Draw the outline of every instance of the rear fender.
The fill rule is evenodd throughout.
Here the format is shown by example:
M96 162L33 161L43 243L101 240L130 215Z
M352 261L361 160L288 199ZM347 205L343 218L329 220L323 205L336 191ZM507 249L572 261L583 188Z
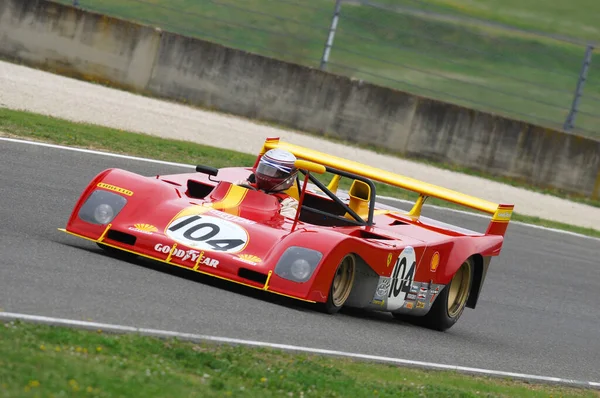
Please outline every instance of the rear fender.
M451 281L455 273L466 260L471 257L477 255L484 257L488 257L491 255L497 255L499 248L502 246L503 236L490 235L492 236L470 237L463 237L456 240L455 245L446 263L438 268L438 276L436 283L446 285Z

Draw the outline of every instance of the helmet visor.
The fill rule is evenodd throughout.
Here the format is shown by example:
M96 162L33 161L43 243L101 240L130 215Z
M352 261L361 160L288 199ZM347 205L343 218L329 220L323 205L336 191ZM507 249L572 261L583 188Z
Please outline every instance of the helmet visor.
M256 172L263 175L274 178L279 178L283 179L289 176L291 172L282 170L265 162L261 162L257 167Z

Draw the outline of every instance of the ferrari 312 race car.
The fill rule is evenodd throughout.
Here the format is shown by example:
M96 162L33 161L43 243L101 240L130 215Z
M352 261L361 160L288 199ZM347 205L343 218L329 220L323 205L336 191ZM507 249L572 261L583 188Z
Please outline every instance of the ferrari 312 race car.
M140 256L266 291L311 303L328 313L334 313L344 306L389 312L396 316L436 330L446 330L456 323L466 307L475 308L482 289L491 258L499 255L514 206L494 203L359 163L281 141L277 138L267 138L253 167L229 167L220 169L199 165L194 173L146 177L119 169L101 171L86 187L75 206L63 232L93 241L107 251L133 256ZM281 148L294 153L299 172L294 185L286 192L300 201L294 217L281 216L277 196L234 183L249 177L255 170L262 155L272 148ZM434 197L493 215L486 232L479 233L420 216L427 197ZM419 193L410 211L403 211L377 202L375 181ZM338 188L343 177L351 182L349 189L343 191Z

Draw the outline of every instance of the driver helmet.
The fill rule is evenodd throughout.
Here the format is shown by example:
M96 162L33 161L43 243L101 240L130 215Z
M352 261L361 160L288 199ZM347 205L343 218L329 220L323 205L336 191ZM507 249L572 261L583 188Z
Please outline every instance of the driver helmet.
M277 148L266 152L261 158L255 172L255 176L257 188L269 192L276 192L283 191L289 188L293 185L297 172L295 165L296 158L291 152Z

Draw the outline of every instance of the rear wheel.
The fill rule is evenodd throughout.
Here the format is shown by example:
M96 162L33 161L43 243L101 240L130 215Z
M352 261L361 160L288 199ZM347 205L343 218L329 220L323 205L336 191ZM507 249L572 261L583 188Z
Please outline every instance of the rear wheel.
M441 331L447 330L457 322L464 310L470 293L473 280L474 270L474 262L472 258L468 258L456 272L448 285L443 290L434 303L430 311L424 316L415 319L416 323L420 324L429 328Z
M347 254L341 261L338 266L331 284L327 302L322 305L324 311L331 314L339 311L347 300L351 292L354 282L356 270L356 261L355 256L351 254Z

